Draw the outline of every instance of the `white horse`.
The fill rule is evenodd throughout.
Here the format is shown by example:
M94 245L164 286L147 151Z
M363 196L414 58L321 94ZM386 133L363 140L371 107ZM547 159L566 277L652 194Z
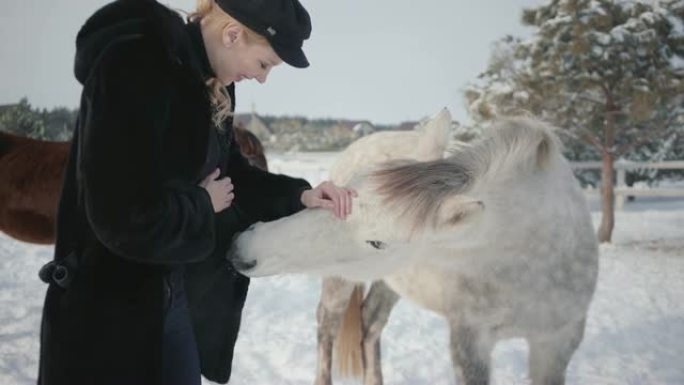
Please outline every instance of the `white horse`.
M369 293L379 301L364 301L363 318L364 380L366 384L381 384L379 356L379 334L397 298L393 291L445 316L450 328L450 349L455 371L460 384L488 384L491 352L497 340L516 337L526 338L530 347L529 368L533 385L564 384L566 366L582 338L588 308L595 289L598 268L597 245L585 200L568 164L561 154L559 141L551 129L541 123L526 119L501 121L482 139L444 159L394 163L366 172L362 167L349 184L358 191L352 215L342 222L324 210L306 210L278 221L257 224L239 236L233 244L230 255L239 271L252 277L288 273L309 273L324 276L336 276L355 281L382 279L392 290L375 283ZM329 383L329 378L316 378L318 383Z

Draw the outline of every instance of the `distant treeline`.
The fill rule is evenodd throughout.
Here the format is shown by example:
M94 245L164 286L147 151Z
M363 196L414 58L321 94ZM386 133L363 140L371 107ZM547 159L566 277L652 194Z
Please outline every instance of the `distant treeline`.
M71 138L78 113L78 109L70 109L62 107L50 109L43 109L33 108L25 97L16 104L6 105L0 106L0 130L38 139L66 141Z
M63 107L48 109L34 108L26 98L22 98L17 104L0 105L0 130L38 139L63 141L71 138L78 114L78 108L71 109ZM299 116L287 116L283 117L277 116L265 115L259 117L270 127L289 126L288 128L295 131L301 130L309 131L319 129L323 130L338 123L340 119L310 119ZM391 125L374 125L375 130L389 130L395 127Z

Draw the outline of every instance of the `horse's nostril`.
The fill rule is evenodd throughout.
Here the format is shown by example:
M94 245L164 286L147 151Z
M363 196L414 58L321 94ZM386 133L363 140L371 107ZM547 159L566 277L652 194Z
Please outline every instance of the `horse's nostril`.
M257 265L257 261L256 260L250 261L246 261L239 259L234 259L232 262L236 270L241 271L247 271L252 269Z
M374 248L380 250L385 249L387 246L384 242L376 240L367 240L366 242Z

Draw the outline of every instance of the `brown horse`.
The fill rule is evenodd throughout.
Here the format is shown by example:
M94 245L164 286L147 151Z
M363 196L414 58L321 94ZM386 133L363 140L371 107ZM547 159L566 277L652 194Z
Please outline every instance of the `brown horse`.
M0 230L20 241L39 244L54 244L56 215L62 185L62 181L71 142L53 142L22 137L4 132L0 132ZM262 145L256 136L242 127L234 127L234 133L241 152L253 166L267 170L267 164Z
M234 136L240 148L242 155L254 166L262 169L263 170L268 170L267 160L266 160L262 144L254 134L240 125L234 125Z

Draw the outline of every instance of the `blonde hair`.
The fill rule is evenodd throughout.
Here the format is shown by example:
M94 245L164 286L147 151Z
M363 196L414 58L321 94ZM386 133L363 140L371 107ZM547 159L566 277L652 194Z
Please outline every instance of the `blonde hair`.
M197 0L197 5L195 11L187 16L191 22L197 22L202 21L208 23L218 23L220 30L230 25L237 25L242 27L245 32L247 43L268 44L267 40L262 36L242 24L235 19L216 5L214 0ZM220 80L215 77L211 77L206 83L209 90L210 100L214 109L212 117L214 123L218 128L232 113L232 101L226 89Z

